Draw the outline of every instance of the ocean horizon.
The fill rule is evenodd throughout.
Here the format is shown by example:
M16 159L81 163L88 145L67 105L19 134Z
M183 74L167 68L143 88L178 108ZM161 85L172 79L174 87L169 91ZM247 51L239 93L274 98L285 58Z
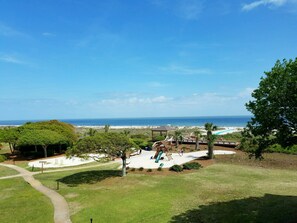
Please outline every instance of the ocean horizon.
M247 123L251 118L253 116L198 116L196 117L154 117L132 118L119 118L85 119L55 119L64 122L69 123L75 126L102 126L106 125L115 126L125 126L129 127L138 126L161 126L165 125L176 126L203 126L205 123L210 122L217 126L224 127L245 127ZM13 126L22 125L28 122L46 121L51 119L41 119L39 120L6 120L0 121L0 126Z

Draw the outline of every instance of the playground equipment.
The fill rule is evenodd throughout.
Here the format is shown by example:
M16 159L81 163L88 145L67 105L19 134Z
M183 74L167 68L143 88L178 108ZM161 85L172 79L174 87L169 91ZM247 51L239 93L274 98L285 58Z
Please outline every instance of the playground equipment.
M161 157L163 153L163 151L161 150L158 155L155 161L155 163L158 163L161 158Z

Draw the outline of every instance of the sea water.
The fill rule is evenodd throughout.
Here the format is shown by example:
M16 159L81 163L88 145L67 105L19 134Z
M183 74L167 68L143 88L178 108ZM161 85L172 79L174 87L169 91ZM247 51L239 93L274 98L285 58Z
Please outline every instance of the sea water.
M251 118L251 116L205 116L201 117L157 117L151 118L153 117L141 118L116 118L94 119L59 119L59 121L67 122L76 126L102 126L106 125L115 126L159 126L167 125L174 126L202 126L208 122L212 123L215 125L223 127L245 127L247 123ZM0 121L0 125L21 125L27 122L43 121L45 120L9 120L7 121Z

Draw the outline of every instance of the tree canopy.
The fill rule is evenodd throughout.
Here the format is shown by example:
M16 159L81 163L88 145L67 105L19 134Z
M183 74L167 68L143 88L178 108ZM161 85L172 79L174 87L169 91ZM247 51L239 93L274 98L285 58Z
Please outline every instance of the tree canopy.
M60 133L49 130L40 130L33 129L29 130L25 130L21 135L18 140L18 145L21 146L26 146L31 145L38 146L42 146L42 147L44 151L44 157L47 157L47 148L49 145L53 145L63 143L65 142L65 137L61 134Z
M122 175L125 176L126 174L126 165L127 153L132 152L132 147L136 145L124 134L120 133L105 132L103 133L98 133L93 136L89 136L79 140L76 145L75 145L67 151L68 155L74 155L79 156L85 158L88 153L96 153L98 154L103 153L113 157L120 157L122 160Z
M247 109L253 114L253 117L247 125L245 133L251 137L256 137L258 146L255 153L258 158L269 145L277 143L284 147L289 147L296 144L297 118L297 58L293 60L288 61L284 59L282 62L278 60L271 71L265 72L265 77L262 77L260 82L258 88L253 91L252 96L255 100L249 101L246 105Z

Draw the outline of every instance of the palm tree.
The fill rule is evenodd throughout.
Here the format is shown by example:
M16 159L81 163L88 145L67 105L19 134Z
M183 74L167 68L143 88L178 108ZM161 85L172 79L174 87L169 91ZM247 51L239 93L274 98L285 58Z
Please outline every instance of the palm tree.
M174 133L174 137L176 142L176 148L178 148L179 142L179 141L182 137L182 132L178 130L177 129Z
M195 150L199 150L199 139L201 135L201 131L198 129L194 131L195 139L196 141Z
M217 126L213 125L213 123L206 123L205 126L205 130L207 131L207 135L208 151L208 155L209 159L213 159L213 150L214 142L216 138L212 133L212 131L213 131L217 130Z
M107 124L107 125L104 126L104 131L105 133L109 132L110 127L111 126Z

